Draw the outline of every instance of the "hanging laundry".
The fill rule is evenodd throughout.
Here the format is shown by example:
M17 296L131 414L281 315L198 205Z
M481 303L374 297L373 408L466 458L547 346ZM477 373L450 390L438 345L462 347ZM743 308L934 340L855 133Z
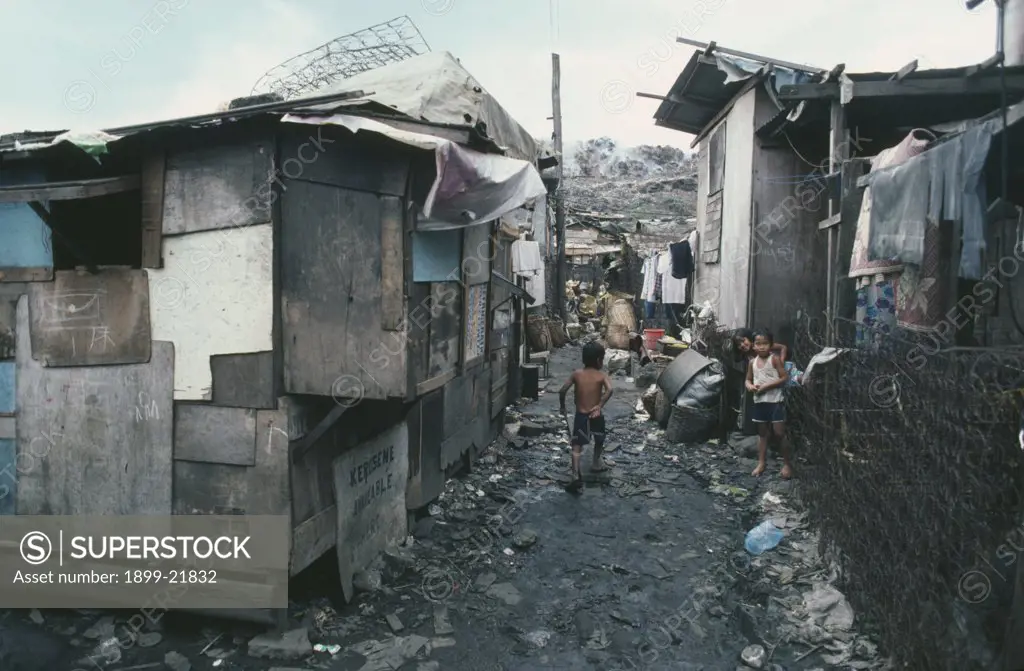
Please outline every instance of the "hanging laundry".
M870 261L868 254L869 242L873 223L872 212L872 187L865 188L860 212L856 224L853 249L848 277L854 278L897 271L900 265L898 261L882 260ZM882 151L872 161L871 171L874 172L901 164L922 153L935 138L932 132L918 129L908 134L900 144Z
M654 302L662 302L663 284L663 276L662 265L666 257L664 253L659 253L655 259L655 273Z
M512 269L514 274L525 279L525 289L534 299L533 307L545 304L545 276L543 260L540 254L539 242L535 241L518 240L513 242L511 250L512 258Z
M512 255L512 259L513 273L522 274L543 270L544 266L540 253L539 243L535 241L518 240L513 242L511 251Z
M671 274L674 279L683 279L689 276L694 270L694 263L693 256L689 240L685 240L680 242L671 244L669 250L671 257Z
M673 256L669 253L663 253L660 258L659 272L661 273L662 285L662 302L668 305L685 306L686 298L686 290L687 280L683 279L675 278L673 274Z
M898 288L898 278L879 274L872 278L864 277L859 280L860 284L857 290L856 320L857 322L855 340L858 347L868 346L878 342L882 335L890 333L896 325L895 298Z

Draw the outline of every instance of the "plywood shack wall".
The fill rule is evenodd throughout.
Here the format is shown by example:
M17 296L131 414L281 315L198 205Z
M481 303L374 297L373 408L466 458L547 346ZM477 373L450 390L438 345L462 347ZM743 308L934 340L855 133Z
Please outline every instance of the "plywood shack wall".
M700 257L696 262L694 302L711 301L720 324L732 328L744 326L747 320L749 273L751 269L750 256L750 241L752 222L752 195L756 89L752 89L736 100L730 112L720 126L724 131L725 152L723 183L719 192L709 191L711 181L709 139L702 141L699 154L698 219ZM704 251L714 247L715 240L720 240L717 254L708 257ZM720 216L720 233L711 229Z
M156 176L164 181L161 217L163 268L149 269L153 338L174 342L176 352L174 399L180 401L213 400L213 356L267 353L273 349L274 302L273 263L272 188L276 175L273 141L261 136L242 136L209 135L203 144L192 141L165 151L165 161ZM259 367L253 374L252 386L262 388L264 398L273 379Z
M825 309L827 281L827 233L818 230L818 223L828 216L828 181L824 171L806 163L784 139L766 142L755 136L753 161L754 171L753 193L755 226L750 254L753 265L752 319L749 326L769 328L780 342L793 343L796 325L803 319L819 317ZM778 113L778 108L763 89L757 88L755 127L759 126Z
M406 249L411 225L406 203L410 157L407 149L373 140L360 141L342 132L332 138L318 137L324 151L286 174L281 186L281 301L285 392L289 393L374 399L407 397ZM301 156L301 146L311 140L295 130L282 136L279 156Z

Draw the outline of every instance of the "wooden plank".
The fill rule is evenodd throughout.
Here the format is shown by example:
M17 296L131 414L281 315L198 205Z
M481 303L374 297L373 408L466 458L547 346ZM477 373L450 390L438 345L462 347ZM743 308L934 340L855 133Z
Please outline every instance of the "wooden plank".
M1003 54L997 53L992 56L981 63L968 67L966 73L966 77L974 77L986 72L998 65L1003 61Z
M830 107L830 141L829 170L830 174L841 170L844 161L848 159L850 154L849 131L847 126L846 109L838 100L832 100ZM838 296L839 277L838 272L839 262L838 257L839 241L838 228L832 227L827 229L827 281L826 308L829 327L829 338L833 338L835 333L834 322L838 305ZM830 218L837 215L841 217L838 198L829 197L828 202L828 214Z
M461 268L464 276L463 281L467 284L471 285L490 281L491 261L494 254L491 248L491 227L488 223L465 227Z
M837 213L819 222L818 227L819 230L825 230L840 224L842 218L841 213Z
M339 572L346 601L351 601L353 594L353 575L366 567L391 543L401 542L406 537L408 528L405 493L408 476L408 430L404 420L370 440L344 453L333 461L333 478L337 510L337 549Z
M416 385L416 395L422 395L441 388L455 377L457 372L454 368L445 373L420 383Z
M341 417L351 406L336 403L327 414L315 427L292 446L290 448L293 462L297 463L303 459L308 451L315 445L317 441L327 433L337 422Z
M28 296L20 299L17 310L17 388L19 463L18 514L37 515L167 515L171 513L174 347L168 342L153 342L150 363L121 366L94 366L75 368L45 368L32 357Z
M287 413L282 410L258 410L256 414L256 441L255 464L250 466L205 463L174 460L175 489L174 494L174 515L208 514L290 515Z
M456 369L461 359L462 315L463 292L460 283L431 283L431 291L429 333L429 356L428 379L432 379Z
M1001 90L999 78L993 77L951 77L940 78L869 81L854 81L853 98L895 97L906 96L931 96L972 95L982 94L997 95ZM830 83L808 84L787 85L780 87L779 98L783 101L840 99L840 84ZM1024 74L1006 75L1007 92L1014 93L1024 92Z
M174 427L174 460L245 466L255 466L256 438L256 409L228 408L182 403L177 403L175 408Z
M404 213L401 199L391 196L381 197L381 220L380 224L381 236L381 325L384 330L391 331L399 330L404 320L405 291L404 258Z
M329 127L289 125L280 141L281 172L285 180L295 180L339 187L350 190L401 197L405 196L410 173L410 153L400 145L343 134L333 134Z
M54 270L51 266L43 267L12 267L0 267L0 282L9 283L23 283L52 281Z
M722 53L765 63L777 65L791 69L800 70L808 72L824 72L824 70L782 60L767 57L748 52L741 51L720 46L713 41L706 44L690 38L681 37L677 37L675 41L703 50L705 54L709 54L716 49Z
M57 271L53 283L46 284L36 283L29 285L32 353L35 359L50 367L141 364L149 361L151 353L151 333L148 280L144 270L103 270L94 275L75 271Z
M164 205L162 215L162 233L168 235L256 225L270 222L271 215L270 207L274 174L271 143L263 140L238 142L209 147L171 151L167 154L164 185Z
M22 203L85 199L140 189L140 177L135 175L63 182L52 182L38 185L0 186L0 203Z
M918 67L918 61L915 59L904 66L891 77L890 80L900 81L910 74L916 71Z
M335 548L337 535L337 506L330 506L294 528L293 533L290 567L290 575L295 576L329 551Z
M161 150L144 156L141 174L142 208L142 254L141 267L146 268L162 268L162 254L161 245L163 229L164 191L166 160L165 152Z
M420 399L408 415L406 420L409 427L410 473L409 484L406 491L406 507L410 510L416 510L425 506L438 497L443 492L447 478L440 461L441 447L443 440L444 395L442 391L438 390ZM415 460L412 450L417 452ZM412 470L415 463L416 469L414 473ZM413 421L418 422L414 427Z
M266 409L274 409L276 405L273 384L273 352L258 352L254 353L214 355L210 357L213 387L212 394L212 403L219 406Z
M351 388L360 387L364 399L404 398L406 394L406 358L404 338L382 328L382 258L380 225L383 218L382 201L378 195L288 179L282 199L281 258L282 328L285 393L331 396L339 384Z

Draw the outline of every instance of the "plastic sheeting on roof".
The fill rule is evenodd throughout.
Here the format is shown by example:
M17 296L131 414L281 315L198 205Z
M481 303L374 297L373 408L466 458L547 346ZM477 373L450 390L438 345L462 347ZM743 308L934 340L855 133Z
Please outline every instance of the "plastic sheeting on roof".
M762 62L717 53L713 53L718 69L726 74L726 84L744 80L765 70L766 64ZM772 66L776 88L783 86L803 83L813 79L813 74L776 65Z
M437 230L467 226L497 219L546 194L547 190L536 168L531 162L503 156L482 153L467 149L451 141L429 135L397 129L380 121L348 115L337 114L327 117L317 117L286 115L281 121L295 123L341 125L354 133L369 132L382 135L411 146L435 152L436 176L423 207L423 219L416 226L421 230Z
M67 131L48 141L25 143L15 142L14 147L9 151L32 151L56 145L65 142L69 142L93 157L107 153L107 144L118 140L121 136L115 136L99 130L94 131Z
M370 93L365 98L394 109L415 119L437 124L474 125L479 122L486 124L488 135L512 157L533 162L537 159L539 151L536 141L482 86L449 52L432 52L378 68L339 81L321 90L324 95L334 92L362 90Z

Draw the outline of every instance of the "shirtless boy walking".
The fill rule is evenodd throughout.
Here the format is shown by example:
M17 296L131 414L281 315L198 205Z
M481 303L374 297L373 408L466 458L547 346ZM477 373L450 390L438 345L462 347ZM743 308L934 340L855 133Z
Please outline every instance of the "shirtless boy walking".
M580 464L583 448L594 437L593 471L605 471L609 468L601 456L604 447L605 425L602 410L612 395L612 384L610 378L602 369L605 352L604 347L596 342L590 342L584 346L582 354L584 368L574 371L559 393L561 414L566 415L566 399L569 389L573 387L576 408L571 437L573 481L569 487L570 491L577 492L582 488L582 475Z

